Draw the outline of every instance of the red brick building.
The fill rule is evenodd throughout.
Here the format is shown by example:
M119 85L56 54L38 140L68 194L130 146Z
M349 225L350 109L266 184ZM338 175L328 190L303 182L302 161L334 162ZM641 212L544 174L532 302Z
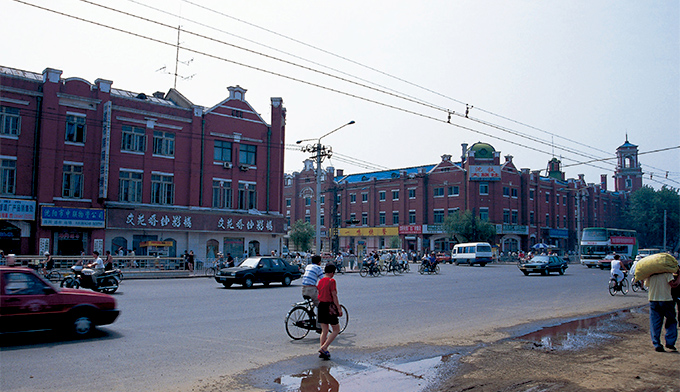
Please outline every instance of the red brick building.
M577 179L564 179L560 161L554 158L548 162L547 175L543 176L538 170L517 169L510 154L504 157L489 144L480 142L469 147L463 143L461 160L454 162L451 155L443 155L437 164L375 172L347 175L330 167L322 173L321 221L324 250L340 249L357 253L389 247L393 237L398 237L402 249L419 251L452 249L453 243L441 227L445 217L459 211L471 210L478 217L496 225L496 245L503 251L527 250L533 245L540 242L555 245L564 250L575 250L578 242L578 217L580 213L582 227L616 227L628 193L641 187L642 172L637 161L637 147L627 142L616 151L619 155L624 152L630 155L627 159L631 186L613 191L607 191L606 176L602 176L599 184L587 184L582 175ZM316 225L315 206L315 173L312 160L307 160L301 172L285 176L284 209L288 224L300 218ZM577 205L577 195L581 200L581 205Z
M201 259L214 257L218 251L241 255L246 251L257 253L281 249L284 227L282 208L283 168L286 112L281 98L271 98L271 118L268 124L245 99L246 90L238 86L229 88L229 96L211 108L195 105L176 90L148 95L114 88L112 81L97 79L94 83L78 78L62 78L62 71L48 68L41 74L0 67L0 162L2 166L0 194L0 248L7 253L30 254L47 251L54 254L71 255L105 250L134 249L137 255L154 254L174 256L190 249Z

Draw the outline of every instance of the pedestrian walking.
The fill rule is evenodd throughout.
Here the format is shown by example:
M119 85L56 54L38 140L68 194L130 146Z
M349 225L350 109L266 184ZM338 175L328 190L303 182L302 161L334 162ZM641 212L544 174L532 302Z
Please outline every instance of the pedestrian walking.
M677 339L677 321L674 301L671 292L671 288L680 285L680 274L676 277L671 273L666 272L652 275L646 279L645 284L649 289L648 294L650 318L650 329L651 339L656 351L661 352L665 351L664 347L661 343L660 337L663 325L665 329L665 348L671 351L677 351L675 346Z
M319 298L318 313L318 318L321 329L319 357L323 359L330 359L331 355L328 349L330 345L340 332L340 327L338 318L342 316L342 309L338 301L336 281L333 279L336 269L335 264L327 264L324 270L324 276L318 283ZM328 332L332 326L332 332Z

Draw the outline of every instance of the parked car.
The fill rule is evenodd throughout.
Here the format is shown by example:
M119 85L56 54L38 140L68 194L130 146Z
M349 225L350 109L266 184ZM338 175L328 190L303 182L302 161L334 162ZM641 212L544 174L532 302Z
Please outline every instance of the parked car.
M602 259L597 261L597 266L601 269L610 269L612 260L614 260L614 253L606 256ZM629 256L625 255L619 255L622 263L625 268L629 269L632 265L633 260Z
M235 284L239 284L247 288L252 287L254 283L261 283L267 286L273 282L280 282L285 286L289 286L292 281L301 277L301 273L297 266L292 265L280 258L272 257L249 257L236 267L224 268L217 272L214 279L228 288Z
M568 263L558 256L550 255L537 255L527 261L518 261L518 267L525 275L529 275L531 273L539 273L543 275L547 275L551 272L557 272L562 276L568 267Z
M119 315L114 297L107 294L89 291L56 287L29 268L13 267L0 267L0 332L13 332L52 329L61 329L76 336L85 336L91 333L97 325L105 325L113 323Z

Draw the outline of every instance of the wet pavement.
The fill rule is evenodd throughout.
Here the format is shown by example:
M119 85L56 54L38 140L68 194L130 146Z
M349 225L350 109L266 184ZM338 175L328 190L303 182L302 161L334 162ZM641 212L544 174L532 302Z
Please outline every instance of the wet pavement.
M241 377L241 381L255 388L268 391L298 391L302 392L321 391L338 391L342 385L342 392L360 391L419 392L436 391L438 386L455 372L461 357L469 354L480 347L454 347L412 344L404 346L394 347L371 351L340 349L333 351L331 360L318 359L316 354L291 359L249 372ZM615 337L611 333L627 327L619 321L631 312L639 312L639 307L590 317L571 320L508 338L524 341L535 346L551 350L574 350L599 344Z

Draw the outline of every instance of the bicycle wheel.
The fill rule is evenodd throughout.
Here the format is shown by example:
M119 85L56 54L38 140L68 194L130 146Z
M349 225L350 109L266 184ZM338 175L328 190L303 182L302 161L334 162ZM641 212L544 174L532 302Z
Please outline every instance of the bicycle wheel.
M305 338L312 327L312 317L306 308L301 306L297 306L290 310L285 319L285 326L288 336L295 340L299 340Z
M346 329L349 322L349 315L347 309L344 305L341 305L342 310L343 314L340 318L339 316L340 333L344 332L345 328Z
M62 276L60 272L55 270L52 270L45 275L45 276L48 280L53 281L60 281L62 278Z
M629 289L629 285L627 279L623 279L621 283L621 291L623 295L626 295L628 293Z
M616 281L612 279L610 279L609 282L608 289L611 296L614 296L617 290L616 287Z
M216 273L216 269L213 267L207 267L205 271L205 275L210 277L214 277Z
M366 277L369 273L369 271L367 267L362 267L359 272L360 276L362 277Z
M440 266L438 265L436 265L434 272L435 274L439 274L440 272Z
M639 284L638 283L640 282L634 282L636 283L631 283L631 288L633 292L637 292L640 288Z
M425 266L422 264L421 263L418 269L418 271L422 276L425 272Z

